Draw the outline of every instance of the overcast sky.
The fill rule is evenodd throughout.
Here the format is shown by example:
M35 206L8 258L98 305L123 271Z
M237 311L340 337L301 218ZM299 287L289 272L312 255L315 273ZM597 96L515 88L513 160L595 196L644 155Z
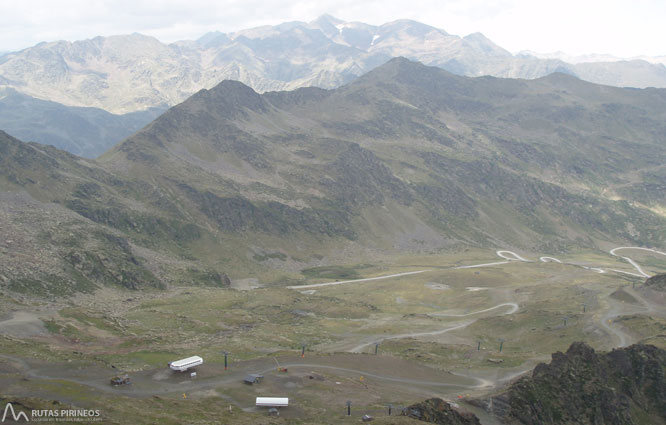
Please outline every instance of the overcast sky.
M515 53L522 50L545 52L563 51L570 54L604 53L624 57L643 55L659 56L666 55L666 0L406 0L334 0L312 1L290 0L167 0L163 1L147 0L0 0L0 51L16 50L31 46L41 41L67 40L72 41L103 35L123 34L137 32L154 36L165 42L197 38L207 32L215 30L226 32L262 25L294 20L309 21L326 12L343 20L380 24L402 18L414 19L462 36L479 31L499 45Z

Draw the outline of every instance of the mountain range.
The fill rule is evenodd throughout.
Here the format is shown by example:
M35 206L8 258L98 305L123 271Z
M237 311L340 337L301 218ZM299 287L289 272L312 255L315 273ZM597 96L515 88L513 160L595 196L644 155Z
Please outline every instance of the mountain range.
M347 83L395 57L401 56L466 76L489 76L534 79L556 72L564 72L588 81L615 86L648 87L666 87L666 66L641 60L567 63L557 58L541 58L528 54L513 55L479 33L460 37L415 21L401 20L377 26L356 22L345 22L326 14L311 22L291 22L228 33L212 32L195 41L183 41L165 44L152 37L137 34L102 37L72 42L44 42L30 48L0 56L0 88L10 88L26 96L58 103L68 107L95 108L123 116L138 111L162 111L181 102L202 88L209 89L226 79L241 81L258 92L286 90L309 86L334 88ZM51 129L38 120L58 121L58 113L45 114L45 109L34 100L40 113L33 115L25 102L26 113L12 117L13 128L6 128L15 136L52 145L77 154L94 155L104 151L128 134L116 133L112 143L103 137L90 137L87 143L96 145L94 149L81 149L81 140L75 140L60 128ZM148 123L155 114L131 115L130 133ZM80 116L81 111L56 108L63 114ZM90 129L89 134L113 134L104 128ZM0 100L4 108L13 108L6 98ZM24 129L41 127L40 131L29 132ZM85 119L94 127L97 120Z
M625 89L591 84L561 72L533 80L464 77L398 57L338 89L305 88L260 94L240 82L228 81L196 93L96 160L80 158L55 148L20 141L3 133L0 139L0 222L5 240L0 255L4 268L0 279L24 290L59 288L86 290L105 283L137 288L189 282L222 286L228 279L252 277L272 285L302 279L302 269L329 264L356 263L394 253L443 251L473 246L515 247L549 252L623 244L662 245L666 239L665 171L666 89Z

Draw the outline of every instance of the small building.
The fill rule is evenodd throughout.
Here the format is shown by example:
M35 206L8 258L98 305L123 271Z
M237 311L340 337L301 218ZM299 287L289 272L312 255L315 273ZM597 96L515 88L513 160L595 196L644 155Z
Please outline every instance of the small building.
M256 397L256 406L261 407L287 407L289 402L289 398L271 397Z
M183 359L172 362L169 363L169 367L173 370L183 372L189 369L203 364L203 359L198 356L193 356L188 358Z
M248 374L244 379L244 383L250 385L260 383L263 378L263 375L253 374Z

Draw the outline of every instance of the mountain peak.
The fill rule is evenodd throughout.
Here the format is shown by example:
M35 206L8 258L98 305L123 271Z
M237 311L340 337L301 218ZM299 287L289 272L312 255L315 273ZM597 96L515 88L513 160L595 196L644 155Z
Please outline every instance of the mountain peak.
M329 14L325 13L320 16L311 23L318 24L338 25L346 22Z
M205 47L209 47L216 46L228 43L231 41L228 36L224 33L217 31L213 31L205 34L195 41L197 44Z
M251 110L257 112L266 110L266 103L261 95L248 86L238 81L232 80L224 80L214 87L208 90L203 89L187 100L179 105L178 108L188 108L198 110L204 110L212 114L217 115L223 118L231 118L243 113L243 110Z
M476 32L463 37L463 41L467 43L470 46L486 54L510 58L512 55L510 52L502 48L494 43L483 34L479 32Z
M425 36L425 35L433 32L437 32L443 35L450 35L445 30L441 29L416 21L408 19L400 19L381 25L382 32L393 31L404 31L413 36Z
M424 65L423 63L403 57L397 57L391 59L387 62L364 75L359 77L358 81L365 80L380 80L389 79L401 82L409 85L414 84L422 85L428 83L432 78L453 77L454 75L443 69L431 66Z

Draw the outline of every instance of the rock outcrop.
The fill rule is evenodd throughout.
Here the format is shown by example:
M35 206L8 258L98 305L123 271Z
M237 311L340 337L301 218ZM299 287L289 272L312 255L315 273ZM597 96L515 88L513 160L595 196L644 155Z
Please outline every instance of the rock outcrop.
M534 370L531 377L525 377L512 384L505 393L482 402L477 401L473 404L482 405L505 423L537 425L546 424L611 424L615 425L644 424L666 424L666 351L651 345L636 345L600 354L584 343L578 342L571 345L566 353L553 353L551 364L539 364Z
M473 413L461 412L455 409L447 402L439 398L431 398L423 402L412 405L403 410L402 415L406 416L426 422L445 425L480 425L480 421Z
M646 279L645 286L654 290L662 291L666 291L666 274L659 274Z

